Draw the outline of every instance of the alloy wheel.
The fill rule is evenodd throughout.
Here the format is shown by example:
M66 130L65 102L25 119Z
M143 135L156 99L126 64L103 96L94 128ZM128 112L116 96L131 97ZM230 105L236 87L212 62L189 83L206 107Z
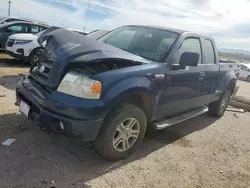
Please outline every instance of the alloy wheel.
M117 128L114 134L113 139L113 146L115 150L119 152L123 152L127 150L132 147L135 143L140 133L140 125L138 121L134 118L129 118L125 120L117 127Z
M221 99L220 111L223 112L227 106L228 102L229 102L229 98L228 95L225 94L223 97L222 101Z

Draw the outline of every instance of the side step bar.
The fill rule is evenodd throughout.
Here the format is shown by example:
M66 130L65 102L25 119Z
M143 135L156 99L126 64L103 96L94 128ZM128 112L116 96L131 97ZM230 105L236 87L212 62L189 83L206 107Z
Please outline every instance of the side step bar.
M192 118L207 112L208 111L208 107L206 106L201 106L203 107L196 108L184 113L177 116L172 117L161 120L163 121L153 122L153 126L154 126L156 130L160 130L173 125L184 121Z

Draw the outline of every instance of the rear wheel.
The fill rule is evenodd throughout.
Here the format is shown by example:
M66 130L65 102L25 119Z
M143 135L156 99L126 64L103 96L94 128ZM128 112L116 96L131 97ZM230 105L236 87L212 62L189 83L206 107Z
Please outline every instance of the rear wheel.
M94 142L94 146L96 149L105 159L113 161L123 159L127 157L132 151L136 149L143 139L146 131L147 120L145 114L142 109L132 104L126 103L122 103L115 107L112 111L108 116L104 123L102 128L97 138Z
M217 101L210 103L209 108L209 114L213 116L220 117L222 117L224 114L228 105L230 99L231 93L232 92L228 89L226 89L223 94L218 101Z
M250 74L247 78L247 81L250 82Z

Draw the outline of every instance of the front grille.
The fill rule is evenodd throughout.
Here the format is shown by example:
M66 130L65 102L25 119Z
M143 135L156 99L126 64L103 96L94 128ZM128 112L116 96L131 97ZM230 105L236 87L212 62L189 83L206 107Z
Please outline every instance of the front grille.
M14 44L15 40L13 39L9 39L7 43L8 48L9 47L12 47Z
M30 74L33 78L35 80L42 85L46 86L51 88L53 84L54 80L56 80L57 73L58 71L58 66L56 66L56 61L51 58L46 52L39 54L39 62L32 66L30 70Z
M32 77L37 83L44 88L46 88L51 91L55 89L58 85L60 81L62 70L64 70L66 64L63 59L62 59L49 51L47 51L45 47L45 49L43 49L38 53L39 57L38 58L39 60L33 65L32 66L30 70L30 74Z
M36 76L37 78L38 76L38 78L43 80L46 81L49 79L50 74L54 61L49 59L44 59L46 60L41 61L35 69L34 68L35 72L34 72ZM35 70L36 69L38 70Z
M49 88L45 86L47 85L43 85L41 84L35 79L31 76L28 77L33 84L42 88L47 94L51 94L52 92L53 91Z

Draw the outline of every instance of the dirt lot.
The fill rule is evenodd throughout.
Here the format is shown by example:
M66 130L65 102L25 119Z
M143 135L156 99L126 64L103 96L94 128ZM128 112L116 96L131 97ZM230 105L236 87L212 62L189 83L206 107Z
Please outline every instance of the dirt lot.
M26 187L47 188L54 186L61 188L70 188L95 187L99 188L120 187L147 187L145 188L160 187L165 188L200 187L204 188L209 187L246 188L250 186L250 113L241 113L227 112L223 118L219 119L210 117L206 114L183 123L171 127L163 131L151 133L147 135L141 148L134 154L125 160L113 163L104 161L98 154L94 153L89 145L78 140L65 137L39 130L33 123L25 119L23 115L17 114L18 108L14 106L15 99L14 94L15 84L20 77L20 73L26 72L28 68L24 66L19 61L9 59L5 59L4 55L0 55L0 143L7 138L14 138L18 140L9 147L0 146L0 187ZM240 81L241 86L239 93L250 95L250 84Z

